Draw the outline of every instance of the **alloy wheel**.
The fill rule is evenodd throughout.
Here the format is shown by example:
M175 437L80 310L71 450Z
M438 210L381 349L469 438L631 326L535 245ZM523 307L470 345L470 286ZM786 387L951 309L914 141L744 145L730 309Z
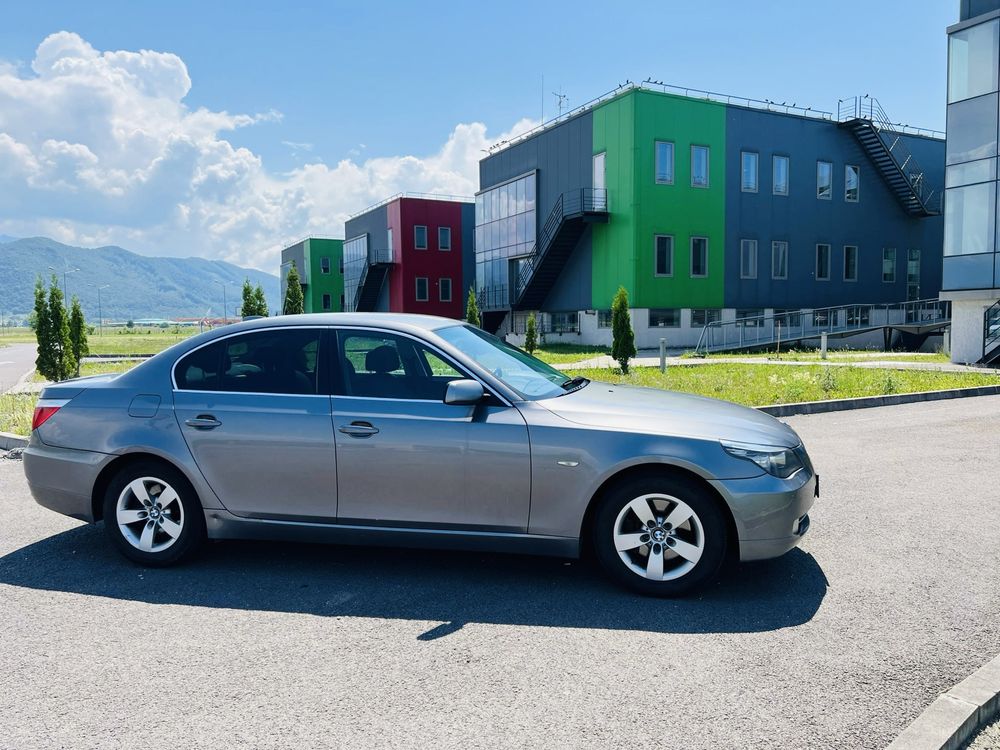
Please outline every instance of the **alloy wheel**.
M148 553L162 552L172 546L182 534L185 521L184 507L177 492L166 481L153 477L139 477L128 483L120 493L116 506L116 520L122 536L136 549Z
M705 534L701 520L690 506L679 498L665 494L644 494L625 504L617 516L614 526L614 545L623 563L637 575L652 581L667 581L681 578L692 570L700 560L705 547Z

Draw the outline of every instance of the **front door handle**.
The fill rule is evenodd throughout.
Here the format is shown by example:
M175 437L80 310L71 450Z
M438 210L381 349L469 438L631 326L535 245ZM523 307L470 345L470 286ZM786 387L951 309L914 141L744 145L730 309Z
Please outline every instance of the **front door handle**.
M339 432L357 438L366 438L378 433L379 429L367 422L357 421L339 428Z
M204 414L196 417L185 420L186 425L195 429L202 430L210 430L219 427L223 423L211 415Z

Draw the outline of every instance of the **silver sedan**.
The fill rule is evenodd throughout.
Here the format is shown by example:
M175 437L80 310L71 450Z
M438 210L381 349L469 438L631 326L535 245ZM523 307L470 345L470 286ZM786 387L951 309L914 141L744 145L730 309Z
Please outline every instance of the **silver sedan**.
M809 528L808 512L818 492L818 480L798 435L786 425L755 410L701 397L571 378L475 327L448 319L394 314L323 314L254 320L197 335L123 374L82 378L46 387L40 396L23 465L34 498L46 508L89 522L103 521L107 534L123 555L142 565L167 565L191 556L206 539L255 538L506 551L574 557L592 551L612 579L644 594L677 596L703 585L714 577L727 557L750 560L777 557L794 547Z

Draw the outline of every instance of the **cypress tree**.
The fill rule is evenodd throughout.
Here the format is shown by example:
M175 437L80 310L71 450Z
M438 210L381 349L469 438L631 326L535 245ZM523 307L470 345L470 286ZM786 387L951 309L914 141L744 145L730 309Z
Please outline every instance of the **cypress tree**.
M628 294L624 287L620 286L614 298L612 305L612 331L613 335L612 356L620 365L622 373L627 375L629 370L629 359L637 354L634 340L634 336L629 309Z
M64 305L62 292L58 284L57 277L53 274L49 292L49 298L48 311L54 369L51 374L54 380L59 381L71 378L76 371L76 364L73 354L68 315Z
M481 327L481 319L476 296L474 288L470 287L467 300L466 317L467 322L477 327Z
M89 353L88 334L84 316L78 298L74 295L72 299L69 323L69 331L73 356L76 364L76 375L79 376L81 359Z
M256 315L256 302L254 296L254 291L250 283L249 278L245 278L242 287L242 295L241 316L245 318Z
M525 350L530 354L536 350L538 342L537 335L537 325L535 313L533 312L528 315L526 324L525 345Z
M35 331L37 343L36 370L43 377L49 380L55 379L56 367L51 340L52 338L48 304L44 285L41 276L36 277L35 292L34 312L35 320Z
M267 302L262 285L258 283L253 293L255 313L254 314L264 317L269 317L269 312Z
M301 286L300 277L295 264L293 260L286 282L286 292L283 307L283 315L301 314L304 312L304 298Z

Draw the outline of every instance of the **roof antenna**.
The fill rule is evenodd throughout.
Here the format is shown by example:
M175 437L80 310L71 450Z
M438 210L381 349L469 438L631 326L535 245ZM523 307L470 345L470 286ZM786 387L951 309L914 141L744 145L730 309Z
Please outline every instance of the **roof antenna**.
M562 87L560 86L559 92L552 92L552 95L556 98L558 109L558 113L557 118L562 116L564 108L568 108L567 103L569 96L562 93Z

